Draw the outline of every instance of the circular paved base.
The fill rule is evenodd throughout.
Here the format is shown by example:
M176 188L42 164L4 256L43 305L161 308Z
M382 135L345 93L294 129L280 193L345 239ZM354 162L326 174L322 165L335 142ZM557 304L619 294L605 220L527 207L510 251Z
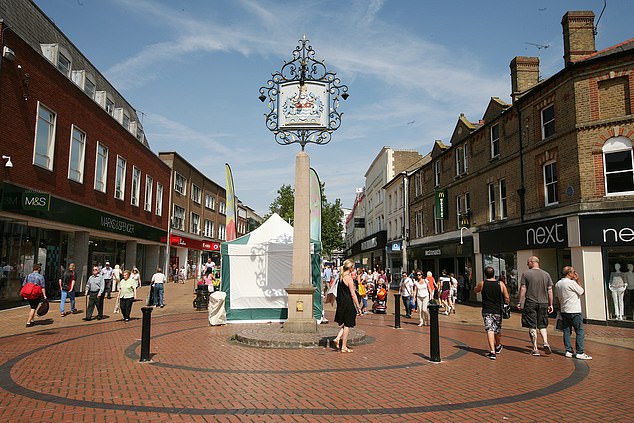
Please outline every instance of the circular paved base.
M336 337L339 331L339 327L330 327L318 326L316 333L286 333L281 326L255 326L240 331L231 338L236 341L246 345L264 348L304 348L327 347L332 339ZM368 343L369 340L364 331L351 327L348 338L348 345L356 345Z

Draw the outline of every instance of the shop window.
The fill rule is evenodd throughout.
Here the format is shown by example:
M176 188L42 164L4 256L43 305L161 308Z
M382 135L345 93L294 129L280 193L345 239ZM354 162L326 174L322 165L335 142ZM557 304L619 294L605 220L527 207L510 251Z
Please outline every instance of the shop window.
M157 182L156 201L156 209L155 213L157 216L161 216L162 214L163 192L163 186L162 184Z
M495 253L493 254L483 254L483 268L489 266L493 267L495 271L495 277L506 284L507 289L512 299L511 303L516 303L519 295L519 289L517 265L517 258L515 253Z
M542 139L545 139L551 136L555 133L555 114L554 105L551 105L541 110Z
M544 189L545 206L554 205L558 203L558 190L557 186L558 180L556 161L552 161L547 163L543 167Z
M72 127L72 131L69 156L69 163L68 178L79 183L83 183L84 160L85 154L86 134L82 131L73 125Z
M497 125L493 125L490 129L490 140L491 158L495 158L499 156L500 152L499 140L500 136L499 131L499 124L495 124Z
M613 247L607 249L607 257L608 267L606 271L605 281L608 310L607 311L607 318L613 320L633 320L634 306L634 287L634 250L630 247Z
M104 145L98 142L97 145L96 157L95 166L95 178L94 189L101 192L106 192L107 171L108 163L108 148Z
M139 207L140 188L141 180L141 170L135 166L133 166L132 182L131 205Z
M52 171L53 165L56 125L56 114L38 102L38 118L36 126L35 144L34 153L33 164Z
M152 208L152 203L153 183L153 179L150 175L146 175L145 187L144 206L144 210L150 212L151 212Z
M119 156L117 158L117 164L115 184L115 193L114 195L116 199L123 200L125 192L125 188L126 168L127 164L125 159Z
M605 189L606 195L629 195L634 194L634 161L632 145L632 141L625 137L616 137L610 139L604 144L603 149Z

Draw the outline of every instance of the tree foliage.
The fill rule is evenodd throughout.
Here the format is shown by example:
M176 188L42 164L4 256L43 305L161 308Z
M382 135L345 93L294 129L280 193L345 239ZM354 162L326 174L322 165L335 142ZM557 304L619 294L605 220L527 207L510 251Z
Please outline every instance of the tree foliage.
M340 199L336 199L334 203L328 203L325 193L325 185L322 181L322 226L321 230L322 244L322 256L330 256L334 250L343 249L345 245L342 235L343 227L342 221L343 215ZM294 224L294 189L289 185L282 185L277 192L277 196L269 207L269 212L265 217L265 219L276 213L291 224Z

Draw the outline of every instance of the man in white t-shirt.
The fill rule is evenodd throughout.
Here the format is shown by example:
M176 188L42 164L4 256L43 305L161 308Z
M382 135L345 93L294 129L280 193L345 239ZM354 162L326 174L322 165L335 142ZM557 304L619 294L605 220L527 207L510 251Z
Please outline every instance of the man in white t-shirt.
M559 305L563 326L563 339L566 350L565 355L568 359L573 357L583 360L589 360L593 358L584 352L584 338L583 319L581 313L581 303L580 298L585 291L578 283L579 276L572 266L564 266L562 273L562 278L555 284L555 292ZM572 328L574 328L576 337L576 354L573 354L571 342L571 336Z
M405 307L406 313L405 317L410 319L411 315L411 308L412 310L410 298L413 292L413 283L412 279L408 276L407 272L403 271L402 274L402 278L400 286L400 291L401 297Z
M152 286L154 290L154 306L162 308L164 307L164 284L166 281L166 276L162 272L162 270L159 266L156 273L152 277Z

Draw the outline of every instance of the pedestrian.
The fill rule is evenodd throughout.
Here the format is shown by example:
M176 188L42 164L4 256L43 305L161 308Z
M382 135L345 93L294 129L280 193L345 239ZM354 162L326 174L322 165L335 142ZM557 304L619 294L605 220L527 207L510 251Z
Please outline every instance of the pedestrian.
M131 272L128 270L123 270L123 278L120 283L120 288L118 296L118 300L120 303L121 312L123 316L123 321L128 322L130 319L130 317L132 306L133 301L136 300L137 283L131 276Z
M485 356L492 360L496 360L498 354L502 351L503 347L501 343L502 315L502 304L509 304L510 298L506 286L495 278L495 271L492 266L487 266L484 270L485 280L478 283L474 289L475 293L482 293L482 315L488 343L489 351Z
M97 320L101 320L103 317L103 296L106 284L102 274L98 266L93 266L92 270L92 274L88 279L86 286L85 294L88 298L88 303L86 311L86 316L81 320L87 321L91 321L95 305L97 306Z
M549 345L547 336L548 316L553 310L553 283L550 275L539 267L539 257L532 256L527 259L527 265L529 269L523 273L521 278L518 308L522 311L522 327L528 328L532 346L532 356L540 356L538 348L537 337L538 330L543 340L543 348L546 354L551 354L552 351Z
M162 270L159 266L156 273L152 277L152 285L154 292L154 306L162 308L164 307L164 284L166 280L166 276L162 272Z
M40 302L47 299L45 287L45 281L44 276L40 274L41 268L41 264L34 264L32 268L32 273L26 276L23 282L22 287L28 283L37 285L41 287L42 295L36 298L32 299L27 299L30 307L28 316L27 318L26 327L32 327L34 324L35 313Z
M333 341L334 347L344 353L350 353L354 351L348 348L347 344L349 333L349 329L355 327L356 323L356 316L361 314L360 306L356 296L354 280L351 274L354 269L354 261L349 259L344 261L338 286L336 299L337 303L337 307L334 320L341 326L337 336Z
M132 271L131 278L136 281L136 288L140 288L141 286L141 277L139 271L137 267L133 267Z
M441 304L445 309L443 314L448 315L452 310L449 299L450 295L451 287L451 280L447 273L446 269L443 269L439 278L439 284L441 291L440 298Z
M401 283L399 289L403 303L405 307L406 313L405 318L411 318L411 303L410 299L412 295L413 291L413 281L408 275L406 271L402 271L402 276Z
M428 286L430 293L430 301L434 299L435 298L436 288L436 283L431 271L427 271L426 275L427 283L428 281Z
M456 307L458 288L458 282L456 278L455 277L454 273L450 273L449 275L451 283L450 288L450 294L449 298L450 302L450 305L454 314L456 313Z
M119 265L120 264L116 264L113 270L113 278L112 282L113 282L112 288L112 292L117 292L118 290L118 285L121 279L121 269Z
M75 263L70 263L67 270L63 273L61 278L58 281L61 294L60 311L61 317L65 317L68 314L77 312L75 305L75 295L74 288L76 279L75 274ZM65 306L66 298L70 298L70 311L65 313Z
M111 299L112 285L114 270L110 265L110 261L106 261L104 266L101 270L101 274L105 283L104 292L108 299ZM103 297L102 299L102 306L103 304Z
M581 312L581 297L584 293L584 289L579 285L579 275L572 266L565 266L562 271L562 278L555 285L555 291L559 306L563 327L563 339L565 347L565 357L570 358L574 357L583 360L590 360L593 358L584 352L584 335L583 320ZM571 342L571 334L573 327L575 331L575 344L576 354L574 353Z
M179 275L178 267L175 262L174 264L173 262L171 269L172 278L172 282L175 283L178 281L178 273Z
M428 310L429 296L428 282L423 276L422 271L417 271L416 275L416 279L414 282L414 290L416 298L417 304L417 308L419 312L419 322L418 326L429 326L430 319Z

